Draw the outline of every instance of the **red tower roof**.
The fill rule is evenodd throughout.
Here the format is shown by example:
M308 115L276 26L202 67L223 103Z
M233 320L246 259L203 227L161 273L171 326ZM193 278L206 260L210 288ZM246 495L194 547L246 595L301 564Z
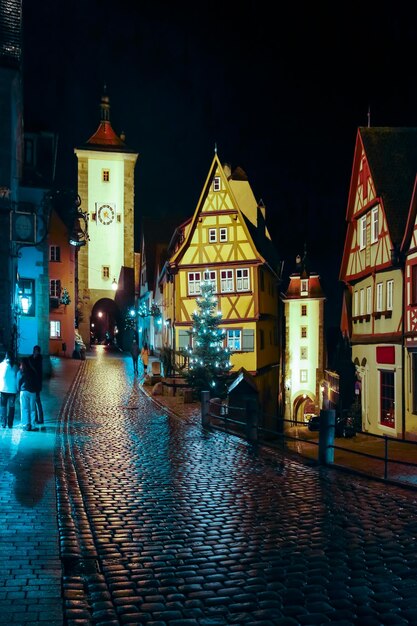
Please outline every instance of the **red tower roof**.
M112 127L110 121L101 120L98 128L94 134L90 138L87 142L87 144L90 144L106 146L125 146L124 142L121 139L115 132Z

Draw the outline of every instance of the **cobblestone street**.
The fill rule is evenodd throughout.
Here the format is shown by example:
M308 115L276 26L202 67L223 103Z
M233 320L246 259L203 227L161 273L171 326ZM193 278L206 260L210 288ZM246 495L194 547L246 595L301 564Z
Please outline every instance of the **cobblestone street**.
M151 626L202 626L232 624L271 625L355 624L382 625L417 624L417 542L416 493L327 469L312 468L269 451L256 452L242 440L224 433L203 431L198 417L179 418L170 416L143 393L126 357L98 354L82 363L62 414L57 455L58 475L58 510L61 550L65 568L64 591L67 624L147 624Z

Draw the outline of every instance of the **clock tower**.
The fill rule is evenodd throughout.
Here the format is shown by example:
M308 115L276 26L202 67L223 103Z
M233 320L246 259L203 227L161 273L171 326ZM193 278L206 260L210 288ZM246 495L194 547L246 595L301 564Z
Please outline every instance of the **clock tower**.
M88 242L78 249L77 260L78 290L77 314L79 331L85 343L90 345L91 331L101 323L100 334L113 334L118 321L121 325L121 307L134 302L134 171L138 154L126 146L123 135L119 137L111 127L109 98L105 93L101 100L101 119L97 130L84 145L74 149L78 163L78 193L80 197L82 210L86 213L88 221ZM103 327L104 319L107 325ZM100 336L96 339L104 339Z

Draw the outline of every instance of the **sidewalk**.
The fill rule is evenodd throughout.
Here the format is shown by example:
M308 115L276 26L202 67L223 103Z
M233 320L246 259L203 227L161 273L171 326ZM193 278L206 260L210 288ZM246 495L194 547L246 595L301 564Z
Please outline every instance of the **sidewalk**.
M59 545L54 459L58 418L61 406L81 363L75 360L51 357L53 375L45 381L41 395L44 411L44 428L26 432L20 428L20 407L18 403L13 429L1 429L0 458L1 481L0 486L0 523L2 540L0 550L0 624L28 626L45 623L49 626L63 626L62 597L62 573Z

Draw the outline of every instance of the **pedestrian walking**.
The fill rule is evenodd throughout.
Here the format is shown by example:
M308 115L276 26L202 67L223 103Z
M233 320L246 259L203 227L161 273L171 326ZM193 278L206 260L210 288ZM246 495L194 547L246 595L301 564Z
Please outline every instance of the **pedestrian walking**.
M149 345L145 342L143 345L141 352L141 359L143 364L145 376L147 373L147 369L149 360L149 356L150 352L148 346Z
M0 395L1 418L2 427L6 428L6 423L9 428L13 427L15 411L15 403L17 391L17 379L18 368L14 361L13 355L9 352L6 352L4 360L0 364Z
M36 420L36 389L38 388L37 373L31 364L30 357L22 357L16 379L17 383L17 389L19 393L21 412L21 419L22 427L27 431L31 431Z
M133 363L134 373L138 375L138 364L139 352L139 347L138 343L136 339L133 339L131 347L131 352Z
M41 349L39 345L35 345L33 348L33 352L29 359L32 366L37 374L36 404L36 416L35 423L42 424L44 423L44 414L40 394L42 390L43 380L43 358L41 353Z

